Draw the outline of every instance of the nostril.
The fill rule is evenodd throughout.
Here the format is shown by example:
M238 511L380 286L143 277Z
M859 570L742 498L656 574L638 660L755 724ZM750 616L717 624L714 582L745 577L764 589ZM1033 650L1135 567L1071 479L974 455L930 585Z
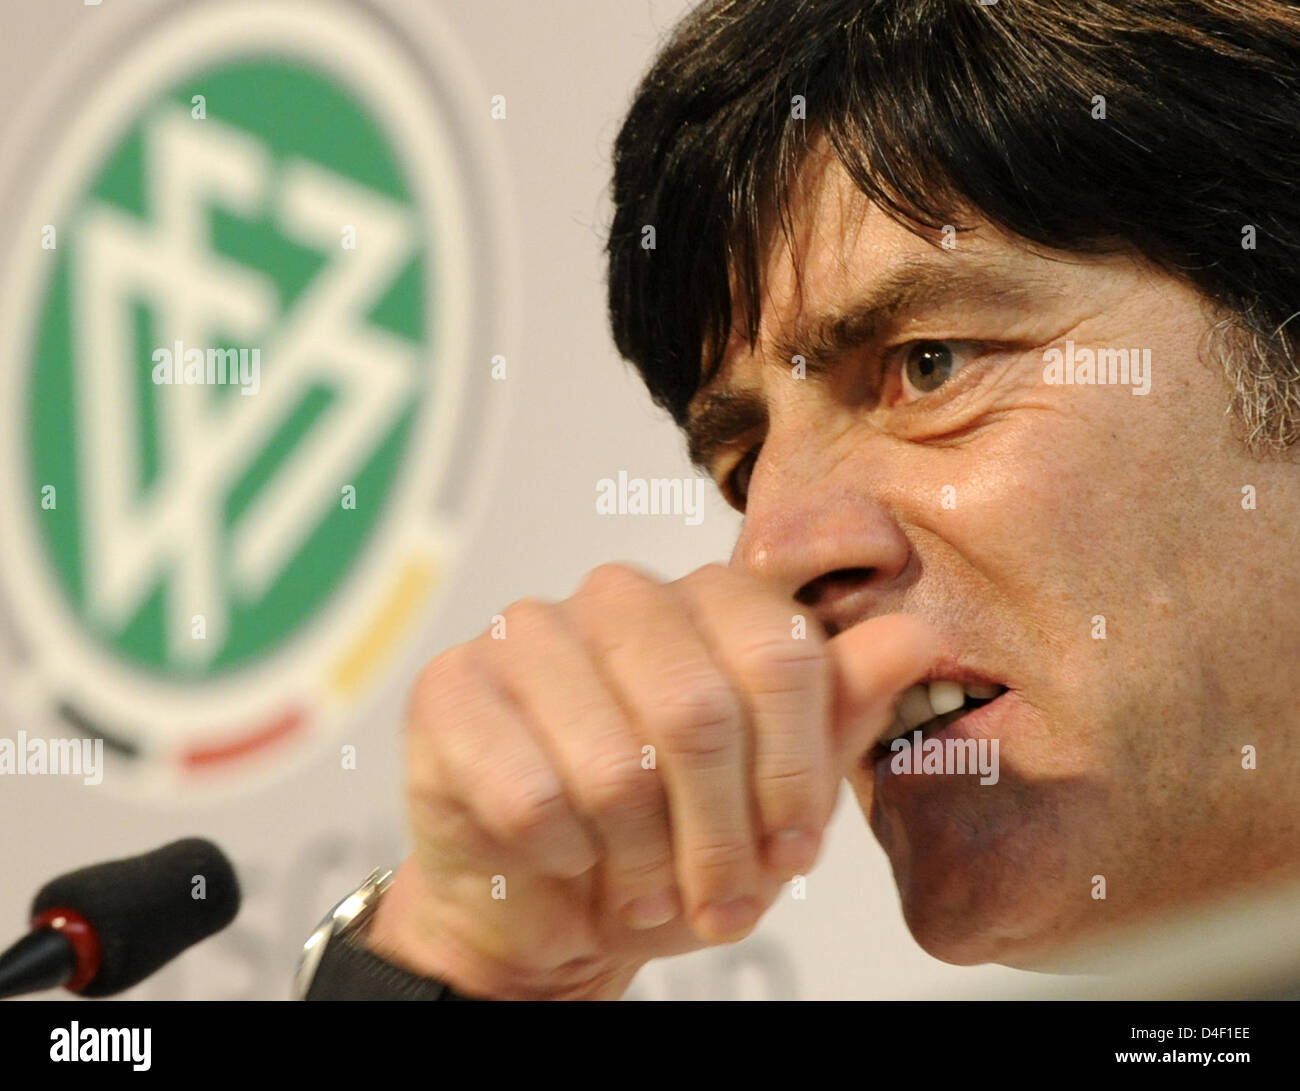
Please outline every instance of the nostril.
M817 605L826 594L838 588L866 583L872 579L876 570L870 567L855 567L836 570L818 577L801 587L794 597L800 605L811 607Z

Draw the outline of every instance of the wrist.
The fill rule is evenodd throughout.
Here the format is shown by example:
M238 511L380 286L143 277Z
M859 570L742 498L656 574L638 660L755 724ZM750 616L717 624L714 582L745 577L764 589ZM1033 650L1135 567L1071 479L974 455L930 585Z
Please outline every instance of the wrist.
M412 861L407 860L397 871L366 929L356 936L356 942L380 957L412 973L446 982L456 988L465 983L463 974L455 974L461 981L451 981L452 967L462 960L450 956L445 945L434 940L421 922L427 914L427 902L421 892L411 887L418 882Z
M604 972L579 966L572 967L568 973L540 975L481 956L446 932L429 925L429 908L434 902L412 857L401 865L366 929L356 940L381 958L410 972L441 981L463 996L499 1000L611 1000L620 998L629 986L639 967Z

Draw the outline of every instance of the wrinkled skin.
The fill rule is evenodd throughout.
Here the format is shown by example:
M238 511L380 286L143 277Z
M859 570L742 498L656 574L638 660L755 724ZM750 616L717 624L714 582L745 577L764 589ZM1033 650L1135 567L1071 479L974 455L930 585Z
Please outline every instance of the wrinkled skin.
M786 242L770 250L758 352L735 336L713 390L749 391L766 403L766 422L717 455L710 467L721 480L756 443L743 529L730 564L803 600L834 631L883 613L905 612L932 622L961 659L1011 688L1000 729L1001 781L988 787L969 777L877 775L859 768L852 785L893 865L908 926L925 950L950 962L1040 966L1053 948L1295 868L1300 857L1300 695L1292 677L1300 657L1298 564L1300 471L1284 461L1261 462L1247 454L1227 411L1229 386L1205 347L1213 316L1202 297L1175 279L1128 258L1037 253L983 225L948 250L897 225L855 191L839 165L823 156L806 167L794 208L800 283ZM978 266L1027 284L1023 294L956 286L936 302L894 311L863 347L798 380L779 346L799 346L798 324L870 291L907 261L954 271ZM1153 368L1149 395L1112 385L1050 385L1044 381L1044 351L1075 346L1150 348ZM903 383L899 346L929 340L963 343L952 378L923 393ZM1244 746L1258 751L1258 769L1243 769ZM1256 489L1257 509L1242 508L1247 484ZM1106 898L1094 898L1095 876L1104 876Z

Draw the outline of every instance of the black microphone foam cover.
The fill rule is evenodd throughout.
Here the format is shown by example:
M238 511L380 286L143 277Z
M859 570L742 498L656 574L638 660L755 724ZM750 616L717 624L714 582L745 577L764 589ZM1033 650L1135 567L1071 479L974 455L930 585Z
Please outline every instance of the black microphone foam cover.
M102 955L99 973L79 994L90 997L111 995L134 986L186 948L219 931L234 919L240 903L239 885L230 862L216 845L204 839L187 837L145 854L90 866L52 880L37 893L32 905L32 917L54 907L75 910L88 920L98 935Z

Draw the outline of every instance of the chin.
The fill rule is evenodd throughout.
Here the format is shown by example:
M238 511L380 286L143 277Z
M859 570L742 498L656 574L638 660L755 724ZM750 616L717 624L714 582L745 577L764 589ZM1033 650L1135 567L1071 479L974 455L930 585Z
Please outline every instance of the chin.
M1033 811L1024 798L1004 798L995 805L992 796L976 792L928 800L924 806L877 811L873 824L890 858L906 924L917 943L934 958L955 965L997 963L1029 970L1050 962L1055 951L1072 945L1080 934L1101 923L1098 918L1106 913L1106 903L1091 899L1089 881L1099 857L1059 838L1062 830L1078 829L1080 818Z
M915 941L932 957L951 964L964 966L1007 961L1014 958L1027 941L1024 899L1003 897L981 887L978 876L950 872L928 883L928 876L914 876L898 881L905 922Z
M918 945L934 958L953 965L966 966L995 963L1021 969L1036 969L1049 964L1061 945L1069 942L1062 934L1070 931L1063 921L1048 913L1048 920L1034 920L1034 913L1026 914L1023 898L1002 905L979 900L960 911L925 897L911 897L904 895L903 912L908 928Z

